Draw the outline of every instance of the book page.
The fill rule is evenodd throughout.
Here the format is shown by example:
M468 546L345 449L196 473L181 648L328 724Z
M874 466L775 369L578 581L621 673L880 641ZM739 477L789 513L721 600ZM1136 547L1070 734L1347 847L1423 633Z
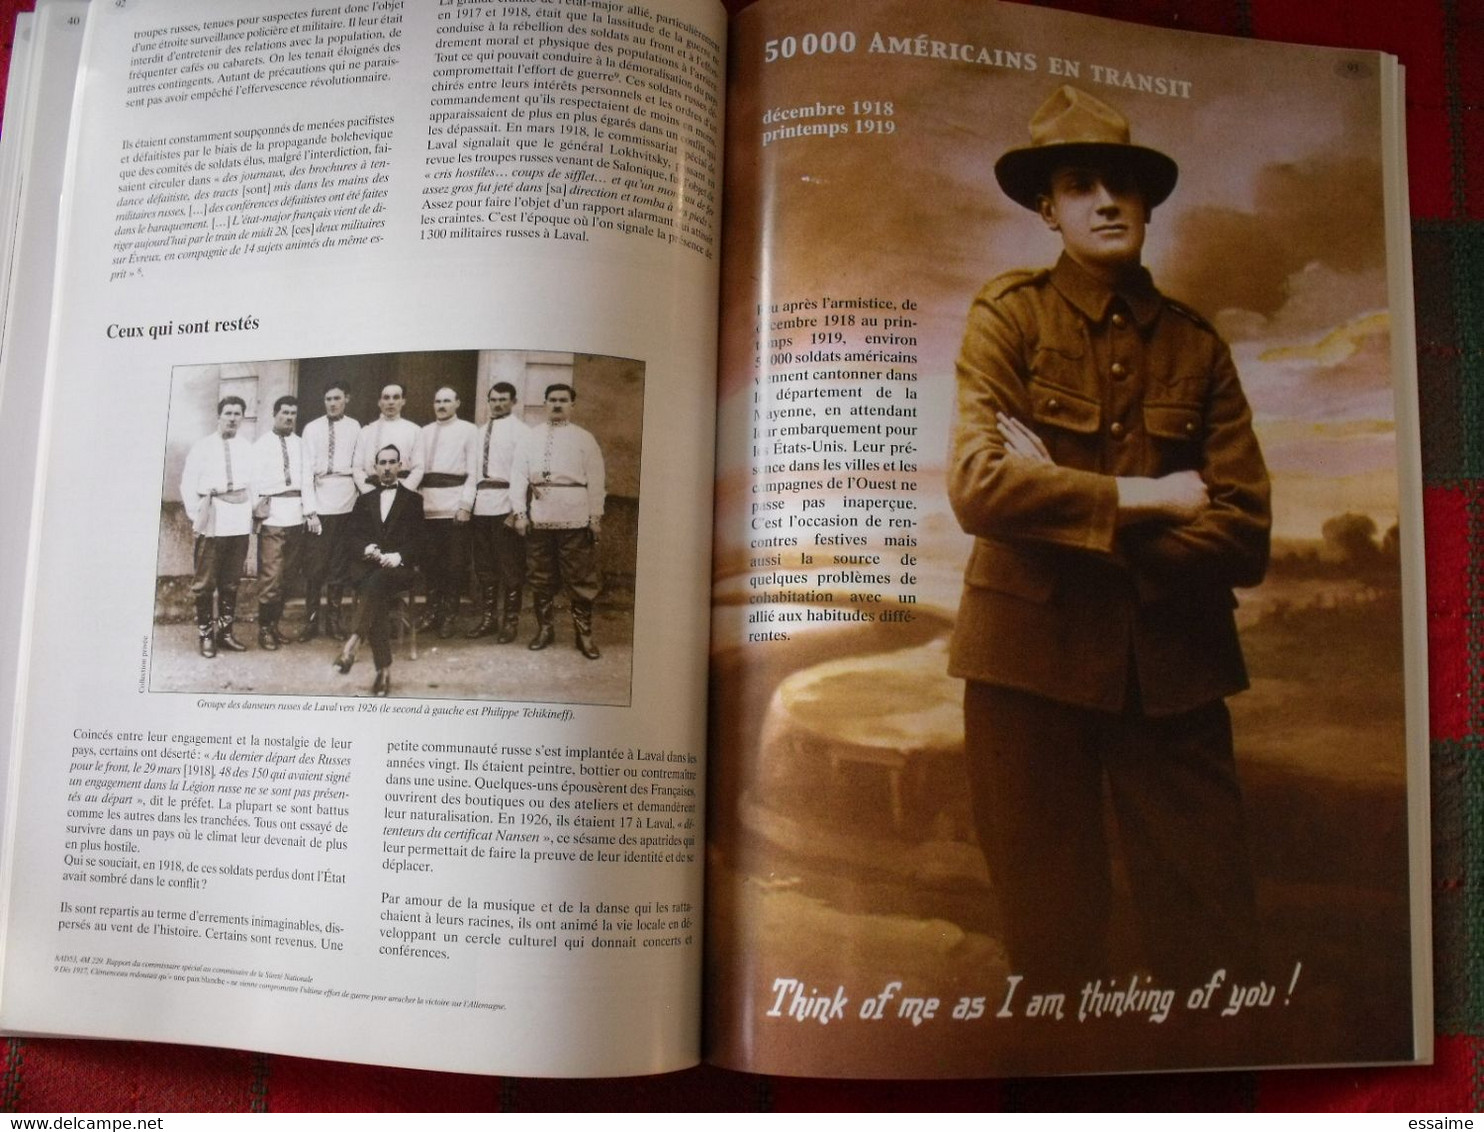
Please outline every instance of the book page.
M0 137L0 258L6 266L0 285L4 290L3 298L8 298L9 282L9 267L13 254L22 169L19 159L19 146L28 95L33 36L34 15L29 11L17 15L11 38L11 60L7 75L5 98L11 109L11 125Z
M31 525L39 436L34 425L41 411L50 320L58 215L71 106L86 7L84 0L62 0L46 5L40 13L18 17L16 51L7 92L7 160L12 160L14 200L5 266L3 324L0 328L0 426L13 435L15 465L9 490L0 499L0 529L22 532ZM17 678L25 580L25 558L19 537L0 559L0 688L13 689ZM0 699L0 767L9 767L14 702L8 695ZM9 776L0 774L0 813Z
M211 1044L447 1070L554 1075L656 1073L697 1059L705 672L714 390L723 16L709 3L333 3L129 1L91 9L76 113L42 435L42 519L33 534L7 859L3 1022L8 1029Z
M1161 31L1015 5L804 4L781 0L747 9L734 23L713 638L713 777L708 876L708 1049L719 1064L767 1073L931 1077L1427 1059L1430 1053L1426 904L1426 748L1415 395L1396 68L1384 57Z

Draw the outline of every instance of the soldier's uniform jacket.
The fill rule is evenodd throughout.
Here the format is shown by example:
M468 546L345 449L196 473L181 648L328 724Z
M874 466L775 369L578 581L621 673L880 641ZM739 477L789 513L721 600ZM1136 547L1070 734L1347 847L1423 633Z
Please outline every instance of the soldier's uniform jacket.
M1227 345L1198 314L1158 293L1145 271L1115 294L1065 256L1049 271L1010 273L988 282L973 302L957 370L958 414L949 465L949 495L959 522L975 539L951 651L950 672L957 677L1029 691L1060 702L1115 712L1135 701L1149 716L1181 712L1243 689L1248 684L1234 625L1232 587L1255 585L1266 571L1270 525L1269 479ZM1188 469L1201 473L1212 504L1194 523L1116 527L1117 476L1157 476ZM1017 419L1043 440L1055 465L1007 456L996 422L997 410Z

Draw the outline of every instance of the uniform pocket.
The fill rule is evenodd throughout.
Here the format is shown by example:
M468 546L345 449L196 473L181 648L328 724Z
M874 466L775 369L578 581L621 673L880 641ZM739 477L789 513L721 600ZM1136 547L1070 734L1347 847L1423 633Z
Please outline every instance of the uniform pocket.
M1101 395L1097 389L1085 387L1087 368L1082 358L1062 351L1042 348L1035 353L1028 390L1033 418L1036 423L1084 435L1097 433L1101 424Z
M991 590L1038 603L1047 602L1055 591L1055 580L1051 571L1035 557L1006 544L977 538L965 574L965 583L972 587Z
M1154 404L1146 403L1144 407L1144 418L1146 430L1151 436L1164 440L1173 440L1195 442L1202 439L1204 427L1202 412L1197 404Z
M1085 435L1098 433L1101 422L1101 404L1097 401L1067 390L1033 381L1029 390L1033 419L1037 424Z

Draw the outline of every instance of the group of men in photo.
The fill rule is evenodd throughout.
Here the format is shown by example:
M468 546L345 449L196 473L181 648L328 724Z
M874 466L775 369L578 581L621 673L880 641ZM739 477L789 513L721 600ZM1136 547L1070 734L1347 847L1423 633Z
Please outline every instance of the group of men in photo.
M530 585L537 627L529 649L544 650L555 641L554 608L558 593L566 592L577 649L589 660L601 656L593 638L593 607L601 583L598 547L605 497L604 460L595 438L571 420L577 392L569 383L554 383L543 391L547 420L532 428L518 418L516 387L502 380L488 389L488 419L481 427L459 417L460 397L447 385L434 392L433 421L421 427L403 417L406 389L396 382L381 389L378 418L365 426L349 415L350 392L337 381L324 394L325 413L296 433L299 405L293 395L274 401L271 431L251 442L238 434L248 407L243 398L230 394L219 401L217 428L190 449L181 480L181 497L194 531L192 585L201 657L247 650L235 634L238 592L251 532L258 532L258 646L268 651L323 636L344 643L333 665L348 674L362 642L370 642L376 669L373 694L390 694L391 613L422 573L427 600L420 624L445 640L456 635L460 602L472 564L479 588L478 621L462 632L470 640L493 635L502 645L516 639L524 589ZM303 575L306 622L293 638L280 629L287 589ZM355 598L349 621L343 604L348 591Z

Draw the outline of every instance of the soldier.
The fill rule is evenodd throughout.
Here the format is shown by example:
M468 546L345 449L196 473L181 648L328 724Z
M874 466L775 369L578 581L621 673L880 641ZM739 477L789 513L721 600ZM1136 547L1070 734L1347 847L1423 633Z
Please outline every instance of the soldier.
M481 620L465 634L470 639L486 636L500 626L496 642L504 644L516 639L526 561L525 541L515 532L510 488L511 464L529 429L513 412L517 391L509 382L498 382L487 392L488 420L479 431L475 447L479 458L472 528L475 571L480 585ZM497 600L503 604L497 618Z
M357 497L355 452L361 424L346 414L351 399L344 385L335 381L324 392L325 415L310 422L304 429L303 438L306 479L312 476L321 530L307 540L305 568L306 580L306 622L298 638L302 641L313 640L322 629L334 640L343 641L346 635L340 624L340 609L344 591L349 517ZM326 612L321 626L320 597L322 589L326 597Z
M528 536L528 569L539 629L527 648L543 650L554 641L553 608L555 596L561 588L567 592L574 628L576 648L589 660L601 656L593 640L593 604L601 586L598 547L605 501L604 460L595 439L588 431L572 423L571 412L576 399L574 387L562 382L547 386L544 396L548 420L529 431L513 463L510 491L517 532Z
M313 478L306 473L302 441L294 432L299 402L292 396L282 396L275 401L272 431L253 444L253 489L257 516L262 520L258 530L258 644L264 650L275 651L290 640L278 631L287 585L298 573L306 529L312 534L320 533Z
M253 503L250 493L252 450L249 442L238 434L246 409L245 399L231 394L219 400L217 429L194 444L187 457L181 479L181 500L194 529L192 585L200 653L204 658L215 658L218 647L239 653L246 649L233 634L237 594L252 526Z
M452 637L469 562L469 525L474 505L478 462L476 426L456 415L461 402L452 388L445 386L434 392L434 421L422 427L421 438L424 468L421 489L424 503L426 568L429 584L426 621L435 626L440 640Z
M1147 964L1164 979L1206 979L1215 968L1250 969L1256 953L1255 903L1226 697L1247 686L1234 620L1232 588L1261 581L1269 553L1269 482L1247 404L1227 347L1203 317L1157 291L1141 261L1147 223L1177 182L1177 164L1163 153L1131 143L1128 123L1118 110L1064 85L1032 117L1030 146L1004 154L994 169L1002 190L1061 237L1063 254L1050 270L1012 272L990 281L974 299L957 367L958 411L949 467L949 497L963 529L975 538L951 650L950 672L965 679L965 735L976 827L1002 906L1012 967L1029 977L1072 987L1107 974L1111 881L1103 818L1104 791L1111 798Z

